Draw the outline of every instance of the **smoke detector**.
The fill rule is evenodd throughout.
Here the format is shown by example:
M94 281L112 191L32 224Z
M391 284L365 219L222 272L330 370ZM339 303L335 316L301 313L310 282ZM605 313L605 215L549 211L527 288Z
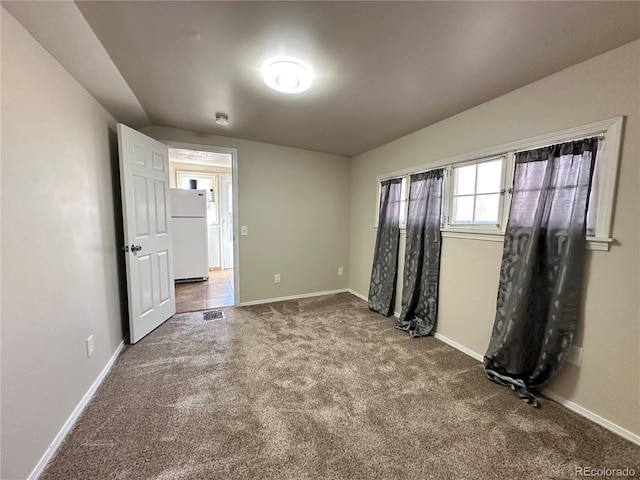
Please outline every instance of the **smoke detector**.
M216 121L215 119L216 124L223 126L227 126L229 124L228 117L227 115L223 114L216 114Z

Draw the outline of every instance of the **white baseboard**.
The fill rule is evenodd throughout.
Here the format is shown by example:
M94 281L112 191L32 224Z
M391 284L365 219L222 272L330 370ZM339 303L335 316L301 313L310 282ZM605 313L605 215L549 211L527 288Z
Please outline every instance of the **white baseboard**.
M349 293L357 297L366 302L368 302L368 297L355 291L351 289L348 289L348 293ZM400 312L394 312L393 315L394 317L399 318L400 314Z
M351 289L347 289L348 293L349 293L365 301L366 302L368 302L368 297L355 291Z
M587 409L552 392L542 391L542 395L572 411L586 418L635 444L640 445L640 435L634 433L594 413ZM483 362L484 356L436 332L434 337L439 340L466 354L479 362ZM367 302L368 298L349 288L348 292L357 297ZM400 312L394 312L394 317L399 317Z
M571 401L567 400L555 393L543 390L541 394L570 410L594 422L595 423L635 444L640 445L640 436L606 419L583 407Z
M442 335L438 333L435 333L435 338L443 342L464 353L481 362L484 360L484 356Z
M104 379L111 369L121 351L124 347L124 339L118 346L109 360L94 382L75 408L44 454L26 480L37 480L44 470L48 463L62 443L64 439L75 423Z
M246 302L240 302L239 307L255 305L285 301L320 296L336 294L341 293L346 293L350 291L347 289L339 289L330 291L318 292L282 297L266 299L259 300Z
M578 414L607 429L616 434L640 446L640 436L606 419L583 407L573 402L562 397L554 392L544 390L540 393L549 399ZM435 338L443 342L481 362L483 361L484 356L436 332Z
M598 415L593 412L552 392L543 391L542 395L569 409L620 436L636 444L640 445L640 435L634 433ZM484 359L483 355L472 350L436 332L434 337L471 357L480 362ZM369 298L351 289L329 292L324 292L302 296L268 300L257 302L251 302L246 304L264 303L292 298L301 298L307 296L320 295L345 291L361 299L366 302ZM400 317L400 312L394 312L395 317Z

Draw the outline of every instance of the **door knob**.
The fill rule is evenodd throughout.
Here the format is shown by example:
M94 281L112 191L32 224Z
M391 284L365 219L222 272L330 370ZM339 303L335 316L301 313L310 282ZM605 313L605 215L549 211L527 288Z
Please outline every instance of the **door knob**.
M131 251L134 252L134 253L142 250L142 246L136 245L132 245L131 247Z

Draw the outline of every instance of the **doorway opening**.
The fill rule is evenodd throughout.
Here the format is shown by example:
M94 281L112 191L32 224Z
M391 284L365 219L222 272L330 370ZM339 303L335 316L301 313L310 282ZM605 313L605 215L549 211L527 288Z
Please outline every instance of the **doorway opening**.
M180 206L172 211L174 238L174 266L176 281L176 313L191 312L236 305L239 298L237 285L239 284L237 272L238 256L235 231L237 214L236 209L236 150L206 146L205 145L170 144L168 151L171 188L182 192L171 192ZM187 228L184 216L190 217L191 223L197 226ZM193 197L194 208L186 209L182 206L190 202Z

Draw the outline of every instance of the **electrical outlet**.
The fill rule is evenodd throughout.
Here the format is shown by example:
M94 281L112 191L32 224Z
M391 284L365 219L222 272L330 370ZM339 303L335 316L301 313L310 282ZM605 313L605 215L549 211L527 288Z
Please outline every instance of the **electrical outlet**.
M343 267L339 267L338 270L338 276L342 276L344 275L344 271Z
M91 356L94 351L94 339L93 334L86 339L86 343L87 357L91 357Z
M274 277L274 283L279 284L281 281L281 275L279 274L275 274Z
M579 367L581 364L582 354L583 350L582 347L577 347L579 346L572 345L570 349L566 361L574 365Z
M241 235L245 236L248 235L248 226L241 226Z

